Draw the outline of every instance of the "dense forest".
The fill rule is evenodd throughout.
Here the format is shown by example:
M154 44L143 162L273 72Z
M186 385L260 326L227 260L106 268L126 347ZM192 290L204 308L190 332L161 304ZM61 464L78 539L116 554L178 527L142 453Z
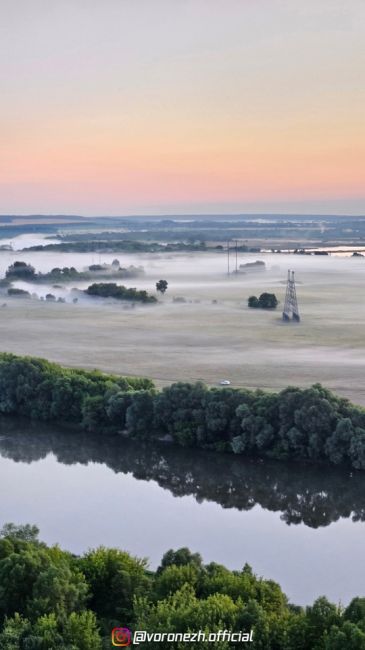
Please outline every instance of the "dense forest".
M365 650L365 598L355 597L346 608L332 604L324 597L318 598L313 605L304 608L290 604L277 583L256 576L246 563L240 571L232 571L216 563L203 564L201 556L185 548L167 551L156 571L151 571L145 559L136 558L122 550L100 547L78 557L56 546L50 547L38 540L38 530L35 526L6 524L0 532L0 649L6 650L98 650L111 647L111 630L118 626L155 633L174 632L181 634L202 630L208 635L223 630L234 632L252 632L253 641L249 646L256 650ZM165 641L148 642L148 648L174 649L182 650L188 646L183 641L171 642ZM215 646L222 650L240 648L242 643L221 641ZM206 641L197 641L190 647L206 649Z
M63 368L44 360L1 353L0 358L0 413L18 415L42 421L64 422L101 435L121 432L133 438L150 439L163 437L182 446L198 447L248 456L307 461L317 463L343 464L356 469L365 469L365 410L334 394L318 384L306 389L289 387L278 393L227 388L209 388L201 383L175 383L158 391L150 380Z
M181 634L202 630L208 635L223 630L234 632L252 632L253 641L249 646L256 650L365 650L365 598L355 597L346 608L332 604L324 597L318 598L313 605L304 608L290 604L277 583L256 576L246 563L240 571L231 571L214 562L203 564L201 556L185 548L167 551L156 571L151 571L146 560L133 557L123 550L100 547L78 557L55 546L50 547L38 540L37 526L6 524L0 532L0 646L2 650L98 650L111 647L111 632L114 627L127 627L132 630L145 630L150 633L175 632ZM170 642L166 640L147 643L149 648L176 649L182 650L188 646L183 642ZM220 650L240 648L242 643L219 641ZM206 647L206 641L196 641L193 647L199 650Z

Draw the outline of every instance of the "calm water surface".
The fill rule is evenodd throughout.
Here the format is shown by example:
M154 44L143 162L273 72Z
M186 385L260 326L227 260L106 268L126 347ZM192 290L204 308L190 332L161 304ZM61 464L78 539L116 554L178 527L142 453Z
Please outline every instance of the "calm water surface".
M35 523L40 527L42 539L49 543L56 543L76 553L101 544L123 548L136 555L149 557L151 566L156 567L166 549L186 546L202 554L205 562L216 561L238 570L248 561L258 575L277 580L293 602L304 605L323 593L333 601L346 603L355 595L365 595L365 566L363 561L365 508L365 475L269 462L251 462L225 455L174 448L168 445L150 446L114 437L93 437L5 418L0 421L0 467L1 511L0 522Z

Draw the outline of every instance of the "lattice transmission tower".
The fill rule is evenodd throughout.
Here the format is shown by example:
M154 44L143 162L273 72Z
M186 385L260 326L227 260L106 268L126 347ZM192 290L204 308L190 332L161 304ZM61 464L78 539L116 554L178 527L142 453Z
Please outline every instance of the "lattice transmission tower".
M298 307L296 292L294 276L294 271L288 270L288 275L284 308L283 311L282 318L284 321L288 321L292 320L298 322L300 321L300 317Z

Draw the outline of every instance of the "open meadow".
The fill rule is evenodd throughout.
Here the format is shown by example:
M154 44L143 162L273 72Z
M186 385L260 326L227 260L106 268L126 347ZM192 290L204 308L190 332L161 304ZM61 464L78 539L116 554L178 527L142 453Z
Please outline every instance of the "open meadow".
M5 306L0 313L1 350L10 352L41 356L69 366L100 369L118 373L151 377L159 386L182 380L190 381L201 380L213 385L226 378L235 386L277 390L290 385L307 386L317 381L365 406L365 258L271 254L239 254L238 263L259 260L265 261L267 270L227 276L226 255L218 253L117 255L122 265L142 264L147 272L143 278L123 280L124 284L155 293L155 282L163 277L169 284L166 294L159 297L159 305L134 306L109 300L81 297L76 305L71 303L70 286L53 292L66 297L66 303L52 303L31 299L10 299L4 295ZM3 252L0 261L2 272L13 259L25 260L44 271L56 266L74 265L79 270L96 260L92 254ZM297 290L301 320L299 324L282 322L281 315L285 294L287 268L296 270ZM280 302L276 311L248 309L247 298L265 291L275 293ZM43 295L53 288L36 286L29 289ZM100 262L110 262L114 255L103 255ZM232 255L231 270L236 261ZM25 282L16 285L26 288Z

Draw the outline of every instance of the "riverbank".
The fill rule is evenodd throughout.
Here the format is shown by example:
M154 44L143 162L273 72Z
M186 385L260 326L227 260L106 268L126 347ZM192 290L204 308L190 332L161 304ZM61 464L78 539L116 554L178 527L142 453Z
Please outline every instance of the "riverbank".
M307 389L290 387L278 393L229 388L209 388L201 382L191 384L182 382L157 390L151 380L64 368L45 360L2 353L0 357L0 413L24 416L31 419L47 422L66 422L84 430L101 434L123 432L132 438L151 439L168 436L175 444L249 456L341 465L359 470L365 469L365 409L354 405L317 384Z

